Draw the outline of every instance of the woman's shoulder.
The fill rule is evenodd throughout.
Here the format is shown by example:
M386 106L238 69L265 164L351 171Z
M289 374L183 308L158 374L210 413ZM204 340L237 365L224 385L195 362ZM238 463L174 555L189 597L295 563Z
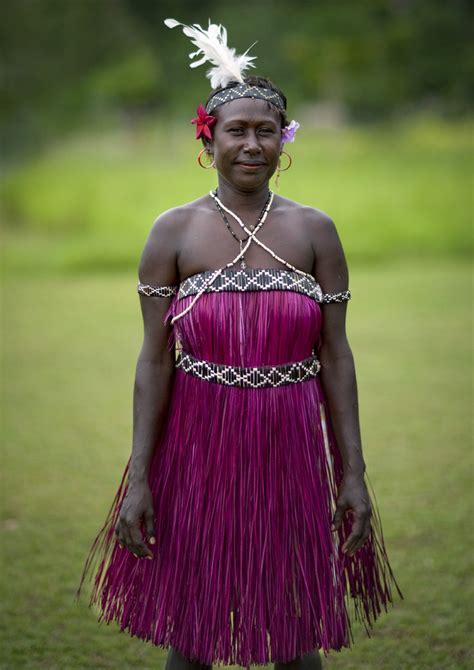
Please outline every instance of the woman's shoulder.
M140 277L146 276L150 284L159 280L155 275L158 269L162 269L167 277L168 283L173 283L172 274L177 282L177 276L175 276L176 261L179 251L184 230L188 224L199 212L205 208L205 196L196 200L165 210L155 219L148 234L142 253L139 268ZM162 283L165 278L161 277Z
M320 263L321 259L325 259L343 255L342 246L334 220L329 214L321 209L287 199L282 197L281 202L282 212L287 215L294 223L298 222L303 226L306 239L310 242L314 254L315 262Z
M197 199L168 209L159 214L153 223L152 230L156 229L160 231L164 231L169 229L178 227L187 221L198 212L207 208L205 195Z
M158 215L152 224L147 236L141 256L139 266L139 273L140 281L150 284L161 285L167 284L172 285L176 284L178 279L176 273L176 263L183 227L188 219L193 202L167 209Z
M286 198L279 196L279 208L282 213L290 216L295 219L297 219L305 224L316 233L321 228L334 226L334 221L328 213L320 209Z

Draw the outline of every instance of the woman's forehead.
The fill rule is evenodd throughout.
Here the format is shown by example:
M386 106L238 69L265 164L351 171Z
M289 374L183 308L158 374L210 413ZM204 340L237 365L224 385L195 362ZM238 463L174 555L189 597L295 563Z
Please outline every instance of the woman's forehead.
M269 106L267 102L261 99L243 98L239 100L235 100L225 103L214 110L214 114L221 122L234 121L250 121L254 122L258 120L267 121L279 121L280 117L280 113L274 108Z

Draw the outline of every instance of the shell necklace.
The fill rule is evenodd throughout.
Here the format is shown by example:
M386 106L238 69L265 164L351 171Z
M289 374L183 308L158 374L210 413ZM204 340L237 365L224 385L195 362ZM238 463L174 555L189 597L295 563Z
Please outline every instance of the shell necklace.
M235 239L239 242L240 252L243 252L243 244L245 242L249 239L249 235L243 238L239 238L231 228L221 202L217 196L218 190L217 188L212 193L216 207L220 213L229 231ZM255 225L249 225L249 230L254 231L256 227L260 228L259 224L263 222L263 218L268 212L270 203L273 193L269 190L268 196L264 206ZM247 266L245 260L244 254L242 253L240 264L241 269L245 269Z
M248 235L247 239L248 241L245 247L245 251L253 240L255 242L261 247L267 251L274 259L283 264L293 271L303 276L309 277L314 280L314 278L309 274L297 268L282 258L278 256L275 252L256 237L256 234L263 224L273 201L274 194L272 191L269 204L266 207L264 215L257 225L254 230L249 230L238 216L228 208L224 206L217 196L213 191L210 191L210 195L223 210L233 216L234 218ZM241 254L232 262L232 264L239 258Z

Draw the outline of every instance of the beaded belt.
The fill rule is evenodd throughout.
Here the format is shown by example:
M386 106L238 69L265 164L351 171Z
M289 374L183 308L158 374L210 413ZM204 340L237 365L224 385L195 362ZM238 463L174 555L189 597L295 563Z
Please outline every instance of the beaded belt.
M257 388L272 386L276 387L292 383L301 382L315 377L320 369L320 363L315 355L301 361L282 365L251 367L243 367L214 363L199 359L181 350L178 355L176 362L176 367L181 369L185 372L199 377L204 380L226 385Z

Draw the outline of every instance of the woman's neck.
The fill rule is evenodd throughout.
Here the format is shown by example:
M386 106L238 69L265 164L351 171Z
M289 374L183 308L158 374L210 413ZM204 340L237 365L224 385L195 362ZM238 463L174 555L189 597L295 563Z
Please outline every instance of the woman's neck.
M238 214L239 212L246 215L261 211L267 201L269 193L269 186L268 182L254 190L250 191L243 191L219 179L218 186L217 195L220 201L228 208Z

